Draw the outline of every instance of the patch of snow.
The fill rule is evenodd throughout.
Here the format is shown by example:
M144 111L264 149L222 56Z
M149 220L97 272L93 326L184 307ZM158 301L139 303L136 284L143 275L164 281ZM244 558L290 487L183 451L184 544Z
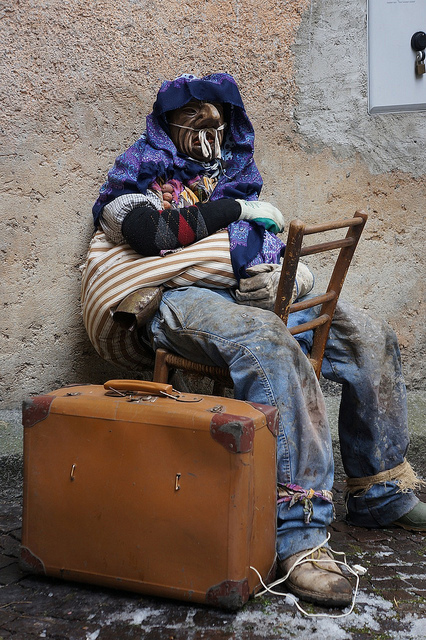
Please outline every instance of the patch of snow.
M135 609L131 607L127 607L124 611L118 612L112 614L106 619L104 624L109 625L117 621L126 622L130 624L139 626L149 618L151 617L160 615L161 612L157 609L151 608L153 607L139 608Z
M266 638L271 635L271 631L277 632L282 629L285 638L297 638L297 640L312 640L313 634L318 634L318 638L322 640L349 640L351 636L336 620L329 618L313 619L315 618L307 618L295 611L290 613L280 611L275 603L267 606L265 612L246 609L237 613L232 626L237 638L242 637L238 633L246 631L248 623L256 629L256 633L262 635Z
M407 640L426 640L426 617L417 618L412 615L408 615L405 620L406 623L411 624L411 628L408 631L408 635L406 636ZM409 618L414 618L410 621Z
M401 572L397 572L397 576L400 578L404 580L417 579L421 580L425 580L426 577L424 573L420 574L406 574Z
M386 600L380 596L370 594L360 590L357 600L357 605L365 604L371 608L384 611L388 611L393 609L393 603Z

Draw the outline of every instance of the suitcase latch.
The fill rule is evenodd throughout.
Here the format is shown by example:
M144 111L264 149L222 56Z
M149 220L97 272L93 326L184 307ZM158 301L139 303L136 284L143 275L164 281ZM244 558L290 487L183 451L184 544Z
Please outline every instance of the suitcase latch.
M131 402L142 403L148 402L152 403L156 401L157 397L150 395L146 395L148 396L130 396L127 400L127 402Z
M179 491L180 490L180 486L179 482L181 475L181 473L177 473L175 479L175 491Z
M207 410L210 412L216 413L220 413L224 411L225 409L226 408L222 405L215 405L215 406Z

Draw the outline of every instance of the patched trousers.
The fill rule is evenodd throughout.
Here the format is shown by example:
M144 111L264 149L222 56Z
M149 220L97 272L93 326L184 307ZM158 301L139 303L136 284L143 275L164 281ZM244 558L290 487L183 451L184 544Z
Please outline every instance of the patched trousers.
M334 516L331 502L320 497L332 491L334 468L331 438L323 396L313 369L305 355L312 337L301 333L299 343L273 312L237 304L228 291L193 287L165 291L159 310L147 329L154 348L168 348L185 357L203 363L229 367L236 398L276 406L280 415L277 454L278 482L286 495L287 487L296 500L279 502L277 521L277 552L280 560L321 543L326 537L326 528ZM373 319L363 312L344 302L340 302L333 321L322 367L324 377L341 384L342 392L339 416L339 439L344 470L349 478L365 478L396 467L404 462L409 442L407 425L406 392L401 370L399 348L395 334L387 324ZM411 489L401 493L398 481L374 484L366 491L349 496L347 502L349 520L354 524L367 527L386 526L412 509L419 502ZM290 315L289 327L304 322L316 312L312 309ZM310 518L306 521L306 494L312 507ZM302 490L294 495L294 485Z

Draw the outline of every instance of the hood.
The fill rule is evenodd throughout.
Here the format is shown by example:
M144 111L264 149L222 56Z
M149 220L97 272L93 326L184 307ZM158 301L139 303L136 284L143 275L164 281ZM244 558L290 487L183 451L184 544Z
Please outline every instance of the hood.
M235 81L228 73L218 73L199 78L193 75L183 75L171 81L163 82L159 91L151 114L146 117L146 131L133 145L117 158L113 167L109 172L107 180L101 187L99 197L93 208L94 221L96 226L103 207L117 197L129 193L140 193L145 194L150 184L159 177L165 180L175 179L185 184L190 180L203 173L205 165L179 153L169 136L169 129L167 121L167 112L181 107L193 98L210 102L221 102L224 106L227 125L226 132L222 145L223 171L211 196L211 200L227 197L249 200L257 199L262 186L262 179L253 159L254 147L254 130L246 113L239 90Z

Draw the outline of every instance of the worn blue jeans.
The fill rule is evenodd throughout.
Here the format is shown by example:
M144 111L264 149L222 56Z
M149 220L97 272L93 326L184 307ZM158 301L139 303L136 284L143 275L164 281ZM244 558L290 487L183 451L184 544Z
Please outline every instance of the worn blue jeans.
M278 482L285 485L294 484L306 489L332 491L334 468L331 440L323 396L314 372L303 352L308 349L311 336L302 333L300 343L294 338L276 315L269 311L237 304L228 291L189 287L165 292L159 309L147 330L154 347L165 347L200 363L228 366L234 382L235 398L276 406L279 410L280 426L277 447ZM366 314L345 303L340 303L336 311L325 353L322 371L324 377L343 384L339 420L339 434L342 458L346 475L356 478L374 475L402 463L409 443L407 425L405 388L401 372L399 350L395 334L386 324L369 318ZM304 522L302 503L283 502L278 506L277 525L277 552L280 560L321 543L326 538L326 529L333 517L332 504L318 497L313 497L313 516L309 525ZM411 510L419 501L412 492L400 493L395 482L376 484L363 496L347 498L349 518L355 524L368 527L385 526ZM289 326L302 323L316 311L310 310L290 315Z

